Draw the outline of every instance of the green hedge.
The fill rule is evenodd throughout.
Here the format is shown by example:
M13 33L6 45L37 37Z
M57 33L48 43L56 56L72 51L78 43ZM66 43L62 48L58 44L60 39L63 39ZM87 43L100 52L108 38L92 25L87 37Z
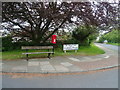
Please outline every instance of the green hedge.
M0 38L1 40L2 38L2 51L6 51L17 50L21 49L21 46L35 46L37 45L33 42L25 42L27 41L21 42L14 42L13 44L12 39L12 37L8 36L6 37L4 37ZM57 44L47 43L42 44L38 44L38 46L49 46L54 45L55 47L56 48L61 47L62 43L61 41L57 41Z

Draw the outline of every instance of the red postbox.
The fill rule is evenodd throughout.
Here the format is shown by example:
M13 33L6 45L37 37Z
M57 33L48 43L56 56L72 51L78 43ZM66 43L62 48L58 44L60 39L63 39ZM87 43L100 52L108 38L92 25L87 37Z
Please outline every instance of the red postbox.
M52 39L51 43L56 44L56 40L57 36L56 35L52 35Z

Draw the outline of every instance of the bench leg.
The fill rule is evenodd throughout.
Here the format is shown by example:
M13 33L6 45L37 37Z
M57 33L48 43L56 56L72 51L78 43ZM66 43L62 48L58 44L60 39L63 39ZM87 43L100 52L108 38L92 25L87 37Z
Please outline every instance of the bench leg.
M50 53L48 53L48 57L50 60Z
M26 59L28 62L28 54L26 54Z
M51 54L54 56L54 53Z

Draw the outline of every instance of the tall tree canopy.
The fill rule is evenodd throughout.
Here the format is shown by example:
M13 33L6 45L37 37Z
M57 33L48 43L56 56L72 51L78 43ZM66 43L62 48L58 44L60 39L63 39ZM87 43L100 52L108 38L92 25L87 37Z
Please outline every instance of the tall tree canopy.
M22 37L27 37L31 40L37 43L42 43L47 41L51 36L52 35L60 29L63 28L71 27L73 25L79 25L84 24L98 26L107 26L112 23L115 17L114 17L116 14L116 8L113 7L113 6L106 2L100 3L94 4L96 3L84 2L43 2L5 2L1 4L3 9L2 12L2 19L4 27L11 31L15 34L14 35ZM15 25L19 27L19 29L15 29ZM108 15L112 15L110 16L108 18Z

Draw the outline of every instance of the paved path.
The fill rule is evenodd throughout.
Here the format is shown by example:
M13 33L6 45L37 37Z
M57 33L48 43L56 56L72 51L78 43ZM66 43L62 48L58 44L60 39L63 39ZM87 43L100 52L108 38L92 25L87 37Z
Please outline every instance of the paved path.
M3 61L0 65L1 67L2 65L2 71L5 72L9 72L26 73L62 73L77 72L81 72L86 71L99 69L113 67L118 66L118 51L107 48L101 44L95 44L99 47L103 49L107 53L103 54L94 56L64 56L54 57L51 59L44 58L40 59L31 59L27 62L26 60L8 61Z

